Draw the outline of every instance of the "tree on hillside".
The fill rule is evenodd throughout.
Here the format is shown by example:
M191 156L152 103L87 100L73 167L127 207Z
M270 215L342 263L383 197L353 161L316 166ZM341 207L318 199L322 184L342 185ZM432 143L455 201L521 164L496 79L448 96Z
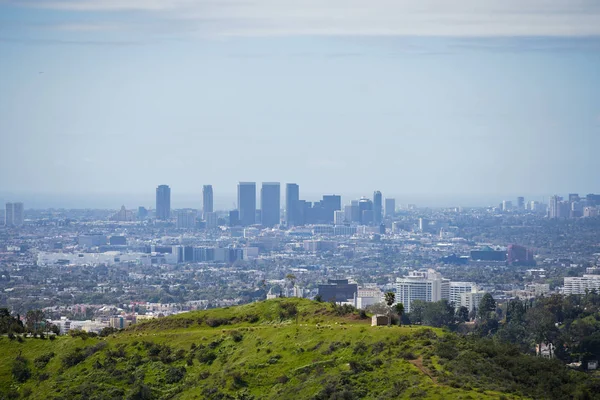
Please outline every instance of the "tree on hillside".
M556 333L558 330L555 325L554 315L547 309L540 307L533 307L528 310L525 316L525 320L527 323L527 328L541 351L542 343L552 343Z
M426 302L425 302L421 300L415 300L411 302L410 308L410 312L409 314L411 323L414 324L422 324L423 320L423 316L426 305Z
M0 334L13 333L19 333L23 332L23 324L20 320L18 316L14 317L10 314L9 308L0 308Z
M459 323L462 322L467 322L469 319L469 311L467 307L463 306L460 307L460 308L456 310L456 319Z
M478 313L478 317L482 320L486 320L490 319L490 315L496 308L496 303L491 294L485 293L479 305Z
M507 306L506 321L508 323L514 321L517 323L522 323L526 312L526 303L517 298L509 301Z
M452 329L455 327L455 311L453 306L445 299L437 302L426 302L423 312L423 324L435 327L448 327Z
M388 326L391 325L391 308L395 301L395 294L392 292L386 292L384 296L385 303L387 304L388 308Z
M402 321L402 316L404 313L404 307L403 303L398 303L394 306L394 310L398 315L398 325L401 325Z
M45 315L42 310L31 310L26 313L26 323L27 331L31 333L35 334L42 331L42 322L44 321Z

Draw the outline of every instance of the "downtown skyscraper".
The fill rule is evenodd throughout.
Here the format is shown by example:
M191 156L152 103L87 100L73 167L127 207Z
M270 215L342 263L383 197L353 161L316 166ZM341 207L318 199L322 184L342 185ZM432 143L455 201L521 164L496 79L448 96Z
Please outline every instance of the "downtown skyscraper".
M256 182L238 182L237 205L239 213L239 221L242 226L248 226L256 223Z
M5 203L5 226L22 226L24 222L23 211L23 203L18 202L14 203Z
M171 188L167 185L159 185L156 190L156 218L159 220L170 220L171 204Z
M383 214L383 208L382 193L379 191L375 191L373 197L373 220L374 224L378 225L381 224L383 217L382 212Z
M294 183L287 183L286 186L286 215L285 220L288 227L294 226L300 224L300 208L299 189L299 185Z
M388 217L393 217L395 214L395 210L396 206L394 198L386 198L385 201L385 216Z
M213 208L213 190L212 185L204 185L203 188L203 209L202 207L203 215L203 219L206 219L206 215L207 213L211 213L214 211Z
M272 227L280 224L280 183L276 182L263 182L261 190L261 222L263 226Z

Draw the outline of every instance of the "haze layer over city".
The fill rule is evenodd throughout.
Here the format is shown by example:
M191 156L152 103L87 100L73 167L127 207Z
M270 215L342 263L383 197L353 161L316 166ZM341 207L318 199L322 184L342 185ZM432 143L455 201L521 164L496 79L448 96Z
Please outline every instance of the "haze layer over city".
M296 1L234 0L0 0L0 371L0 399L379 399L383 398L486 399L600 399L600 157L600 3L595 1L353 0Z

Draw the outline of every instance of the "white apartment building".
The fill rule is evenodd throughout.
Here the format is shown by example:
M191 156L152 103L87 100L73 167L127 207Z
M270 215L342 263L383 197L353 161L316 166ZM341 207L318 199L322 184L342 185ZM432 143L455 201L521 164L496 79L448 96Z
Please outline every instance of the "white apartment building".
M337 225L342 225L344 224L346 220L345 211L337 210L335 211L334 212L334 224Z
M359 309L363 309L370 305L380 303L384 301L384 295L382 291L378 288L360 288L357 290L357 294L355 303L355 307Z
M408 276L396 279L396 302L403 303L406 312L410 312L412 300L421 300L427 302L435 302L444 299L449 299L450 291L450 281L442 278L441 274L431 269L424 271L411 271Z
M473 292L460 293L460 302L458 307L466 307L470 312L478 308L483 296L487 292L481 291L471 291Z
M584 274L583 277L564 277L564 287L563 292L565 295L576 294L585 294L586 288L589 292L593 289L600 292L600 275L596 275Z
M465 293L469 293L477 291L477 285L473 282L450 282L449 291L449 302L457 308L461 306L461 294Z

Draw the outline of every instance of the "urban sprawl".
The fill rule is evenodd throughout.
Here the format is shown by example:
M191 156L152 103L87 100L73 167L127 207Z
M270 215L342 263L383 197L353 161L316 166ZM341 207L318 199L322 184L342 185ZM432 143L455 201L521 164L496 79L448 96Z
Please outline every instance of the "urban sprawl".
M464 306L473 320L484 293L491 293L500 306L515 298L527 299L554 294L581 294L600 290L599 209L600 195L550 197L547 204L521 198L486 207L424 208L383 197L381 192L343 204L340 195L324 195L318 203L301 200L299 184L286 183L283 204L280 183L263 183L258 197L255 182L239 182L236 210L214 210L212 185L204 185L201 208L171 210L171 189L166 184L157 187L155 209L146 208L111 210L77 209L26 209L21 202L6 203L0 237L0 305L23 317L33 310L42 310L44 323L55 327L57 333L79 330L98 333L107 328L121 329L142 320L193 310L241 304L279 296L312 298L376 311L387 292L393 292L408 314L414 301L435 302L445 299L457 309Z

